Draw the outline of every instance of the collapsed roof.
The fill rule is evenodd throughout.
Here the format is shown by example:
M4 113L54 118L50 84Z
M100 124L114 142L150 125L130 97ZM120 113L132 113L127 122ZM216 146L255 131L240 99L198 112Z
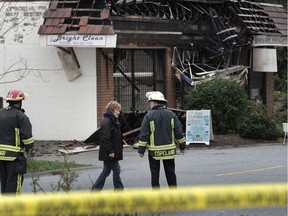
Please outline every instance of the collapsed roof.
M101 35L117 34L117 46L133 44L152 46L159 45L174 47L174 52L172 65L189 84L194 85L197 81L208 78L224 69L228 69L227 75L235 72L235 66L230 63L231 55L246 46L251 46L256 40L258 35L268 35L274 37L283 44L287 46L287 12L283 6L274 4L268 4L245 1L201 0L112 0L93 0L89 1L83 0L51 0L49 7L44 14L44 23L40 27L38 33L42 35L72 34ZM189 73L191 66L195 66L194 70L200 75L192 77ZM245 77L247 67L241 67L239 71ZM205 61L205 67L200 65ZM226 60L222 61L225 56Z
M202 80L206 80L217 74L228 75L236 74L242 82L246 80L248 71L246 66L231 63L231 54L235 53L246 47L252 46L258 36L272 36L287 46L287 12L283 6L279 5L258 3L246 1L201 0L104 0L51 0L50 4L43 16L44 20L37 33L41 35L74 35L110 35L117 34L117 47L124 47L130 44L136 44L140 46L166 46L173 47L172 66L180 76L192 86ZM122 117L122 121L128 126L137 119L137 123L125 130L125 135L133 140L139 131L140 123L145 113L134 114ZM97 131L84 142L89 143L99 139L99 135ZM132 116L133 120L128 120Z
M176 21L179 23L195 23L204 22L208 19L218 18L222 20L225 26L218 26L219 28L228 27L234 27L237 32L241 31L241 35L247 31L253 34L279 34L287 36L287 11L280 5L256 3L245 1L238 2L218 0L203 1L195 0L178 0L170 1L156 0L152 1L144 0L110 0L112 1L98 0L89 1L81 0L64 0L66 1L51 0L49 7L44 14L44 23L40 27L38 34L63 34L71 32L82 34L105 34L114 33L112 29L113 24L110 20L116 20L130 18L128 19L157 20L161 23L166 23L162 21ZM166 31L170 31L176 27L166 28ZM182 29L184 34L190 29Z

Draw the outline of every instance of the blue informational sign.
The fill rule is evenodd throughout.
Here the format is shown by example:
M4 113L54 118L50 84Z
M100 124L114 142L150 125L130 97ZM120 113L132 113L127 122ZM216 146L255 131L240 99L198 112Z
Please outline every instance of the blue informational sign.
M214 138L212 128L212 122L211 111L209 110L187 110L186 113L186 144L188 145L191 143L204 143L209 146L211 140L215 139Z

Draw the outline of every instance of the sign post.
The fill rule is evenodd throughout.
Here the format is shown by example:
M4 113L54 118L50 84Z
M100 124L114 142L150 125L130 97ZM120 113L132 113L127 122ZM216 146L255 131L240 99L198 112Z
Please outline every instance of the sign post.
M186 113L186 145L188 145L191 143L204 143L209 146L211 140L215 139L214 138L212 127L212 123L211 110L187 110Z

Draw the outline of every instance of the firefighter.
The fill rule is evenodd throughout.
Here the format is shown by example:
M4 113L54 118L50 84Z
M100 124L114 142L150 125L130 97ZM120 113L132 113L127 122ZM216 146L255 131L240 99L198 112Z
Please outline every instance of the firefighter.
M22 108L22 100L24 100L26 95L22 90L18 89L13 89L9 91L5 100L9 104L8 107L0 109L0 168L1 190L1 194L12 194L19 195L22 187L23 180L23 176L26 172L27 166L27 160L24 154L25 152L31 154L32 150L34 146L34 140L32 134L32 126L29 119L25 114Z
M181 153L184 154L186 148L185 137L183 133L182 126L175 113L165 108L167 101L162 93L158 91L153 92L147 92L146 95L151 109L145 116L142 121L138 145L139 143L138 152L140 157L143 157L145 152L146 148L148 149L148 156L151 175L151 184L153 188L160 187L159 181L160 163L162 159L165 172L167 182L170 187L177 187L177 181L175 171L175 163L174 159L176 154L176 144L178 142Z

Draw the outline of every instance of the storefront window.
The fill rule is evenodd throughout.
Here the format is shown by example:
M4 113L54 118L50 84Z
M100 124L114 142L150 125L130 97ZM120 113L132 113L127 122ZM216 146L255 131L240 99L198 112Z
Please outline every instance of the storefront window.
M146 92L156 90L160 91L165 92L165 78L164 80L165 72L165 50L148 50L116 49L115 52L115 67L114 71L115 99L121 103L123 111L143 111L148 109L147 99L145 96Z

